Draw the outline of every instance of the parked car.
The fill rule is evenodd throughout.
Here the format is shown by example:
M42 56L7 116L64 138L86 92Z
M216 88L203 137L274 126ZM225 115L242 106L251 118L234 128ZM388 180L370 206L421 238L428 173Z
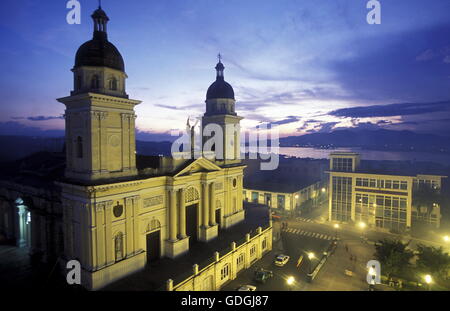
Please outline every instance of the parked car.
M277 266L281 267L285 265L289 261L290 257L286 255L282 254L276 256L274 263Z
M256 291L257 287L252 285L244 285L240 286L237 290L238 291Z
M260 269L256 271L255 272L254 279L255 281L260 283L264 283L269 279L273 277L273 272L268 270Z

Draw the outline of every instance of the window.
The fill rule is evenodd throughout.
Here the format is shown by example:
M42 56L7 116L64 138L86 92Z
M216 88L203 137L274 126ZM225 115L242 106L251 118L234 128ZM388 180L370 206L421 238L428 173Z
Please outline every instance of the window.
M237 262L237 266L240 266L244 264L244 257L245 259L244 255L245 257L244 253L241 253L237 259L236 264Z
M109 86L110 90L117 90L117 79L115 78L111 78L109 81Z
M82 137L78 136L76 140L76 152L77 158L83 158L83 144Z
M405 181L401 181L400 184L400 189L405 190L407 190L407 182Z
M94 75L92 78L91 83L91 88L93 89L97 89L99 88L100 80L99 82L99 77L98 75Z
M258 203L259 195L259 193L257 192L252 192L252 202L254 203Z
M285 207L285 196L283 195L277 195L278 204L277 207L281 209L284 209Z
M229 264L225 264L221 270L221 280L223 280L227 278L228 278L229 274L230 266Z
M352 165L352 159L350 158L333 158L332 161L332 169L336 171L351 171L353 170Z
M115 260L118 261L122 260L123 256L123 233L119 232L115 237L114 239L115 251Z
M400 187L400 182L398 181L393 181L393 189L399 189Z
M265 237L262 242L262 250L265 250L267 246L267 240Z
M253 257L256 253L256 245L253 245L250 250L250 257Z

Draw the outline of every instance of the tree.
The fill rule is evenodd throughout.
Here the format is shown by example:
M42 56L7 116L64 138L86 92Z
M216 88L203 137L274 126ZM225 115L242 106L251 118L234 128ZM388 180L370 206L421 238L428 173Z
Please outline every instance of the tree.
M412 252L407 247L409 243L402 243L401 241L384 239L375 246L376 250L374 255L376 259L380 262L381 266L381 270L389 279L393 276L400 276L406 273L411 266L410 261L414 256Z
M413 198L412 205L418 208L419 213L421 208L426 208L426 214L428 215L432 212L433 208L433 204L442 205L443 201L443 197L440 192L440 189L435 189L428 185L424 184L417 187L413 192Z
M431 246L419 245L417 246L418 254L418 258L416 263L419 270L424 273L428 273L439 279L443 279L447 278L448 273L450 266L450 258L449 254L444 252L442 247L437 248Z

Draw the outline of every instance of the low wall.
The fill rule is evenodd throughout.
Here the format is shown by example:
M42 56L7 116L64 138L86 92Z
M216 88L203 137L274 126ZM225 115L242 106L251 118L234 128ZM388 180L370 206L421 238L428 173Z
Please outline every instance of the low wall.
M169 279L166 284L166 291L215 291L220 290L223 285L236 278L238 273L248 268L255 262L272 249L272 224L263 230L260 226L253 234L246 234L245 239L242 243L231 242L230 251L220 256L219 252L215 252L212 262L201 269L197 264L193 266L192 275L175 285L173 280Z

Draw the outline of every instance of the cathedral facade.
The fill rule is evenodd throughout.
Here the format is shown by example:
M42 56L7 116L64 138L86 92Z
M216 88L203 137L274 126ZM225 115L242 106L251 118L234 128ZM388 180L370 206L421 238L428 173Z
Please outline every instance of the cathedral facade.
M81 263L83 286L89 289L98 289L122 277L144 268L147 262L163 257L173 258L189 252L189 246L198 241L207 242L220 236L220 232L244 220L243 199L243 171L245 166L240 162L239 122L242 118L236 115L234 90L224 79L224 67L220 60L216 67L216 81L207 89L206 110L202 122L203 128L213 123L223 129L223 148L214 148L211 156L194 156L194 151L182 151L192 156L176 157L144 156L136 155L135 128L135 106L142 102L130 99L126 91L126 76L124 61L118 49L108 40L107 27L109 19L100 7L92 15L94 26L93 38L79 47L73 69L74 84L70 96L58 99L65 107L65 158L60 160L61 165L53 169L48 188L36 183L24 186L19 179L1 181L0 229L9 237L15 239L20 246L28 247L31 253L40 253L44 259L57 258L65 268L65 263L75 259ZM226 130L229 124L236 130Z

